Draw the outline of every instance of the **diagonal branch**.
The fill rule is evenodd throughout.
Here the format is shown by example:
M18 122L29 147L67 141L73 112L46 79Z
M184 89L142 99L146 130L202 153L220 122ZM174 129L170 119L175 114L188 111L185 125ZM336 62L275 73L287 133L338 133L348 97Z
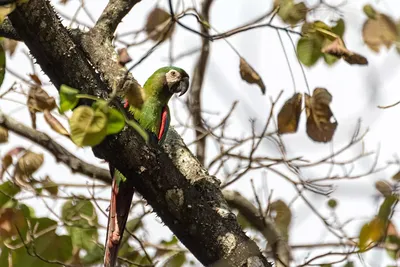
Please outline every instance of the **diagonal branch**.
M136 189L146 200L180 240L204 265L223 266L271 266L264 257L255 243L245 235L223 197L219 187L219 182L207 172L190 152L181 139L174 131L169 131L164 147L165 153L161 148L146 145L140 135L131 128L127 128L119 134L107 137L101 144L93 148L95 155L108 161L133 182ZM110 59L113 55L100 44L95 42L87 43L83 38L80 45L73 41L71 35L61 24L49 2L44 0L30 0L25 4L19 5L9 17L14 27L43 69L57 88L63 83L79 89L83 92L109 99L110 89L100 76L106 75L99 69L95 70L92 66L98 66L106 54ZM82 47L90 48L99 52L90 54L82 51ZM110 77L111 84L116 81Z
M24 125L18 122L12 118L6 115L0 110L0 126L1 126L23 137L24 137L41 146L53 154L57 161L62 162L70 168L72 172L80 173L99 180L109 184L111 180L109 171L85 162L74 155L67 150L62 146L53 140L46 134Z
M205 73L210 51L210 41L206 38L202 38L202 44L201 53L197 63L195 64L195 68L193 74L192 82L190 90L189 109L193 119L193 124L196 131L196 156L203 165L205 160L206 142L206 134L205 136L206 129L204 128L202 116L201 111L201 92L203 84ZM213 3L213 0L205 0L202 5L202 9L201 13L202 19L208 23L210 18L209 16L211 4ZM201 32L206 35L209 35L209 31L208 28L201 24Z
M260 216L258 209L248 200L239 193L234 191L230 191L224 190L223 194L230 207L237 209L246 219L251 225L255 228L265 237L272 249L276 263L276 267L283 267L290 266L291 255L289 246L277 229L274 223L269 219Z
M110 0L94 27L93 30L101 32L102 38L111 40L116 29L121 21L137 3L142 0Z

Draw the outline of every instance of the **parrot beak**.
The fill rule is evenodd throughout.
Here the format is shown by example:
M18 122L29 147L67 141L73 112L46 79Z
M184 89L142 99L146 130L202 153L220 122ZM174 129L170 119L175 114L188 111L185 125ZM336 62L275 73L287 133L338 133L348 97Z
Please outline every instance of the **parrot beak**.
M189 88L189 77L184 77L176 84L178 85L174 86L176 88L173 88L173 93L180 93L179 96L181 96L185 94Z

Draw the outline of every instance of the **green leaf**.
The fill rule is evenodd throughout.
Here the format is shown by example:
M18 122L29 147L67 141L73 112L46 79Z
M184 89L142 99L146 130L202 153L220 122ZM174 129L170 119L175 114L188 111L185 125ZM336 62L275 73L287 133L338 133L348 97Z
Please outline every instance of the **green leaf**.
M372 19L376 19L377 15L377 13L373 7L369 4L368 4L363 7L363 10L365 14L366 14L368 18Z
M339 19L336 23L337 24L333 27L332 28L332 32L341 37L342 38L345 31L345 23L343 19Z
M94 110L90 107L86 106L80 106L74 110L73 114L69 120L70 126L70 135L72 140L76 145L81 146L94 146L102 142L107 134L107 116L102 111L98 109Z
M343 267L354 267L354 263L352 261L348 261Z
M50 195L55 196L57 196L58 192L58 188L57 184L53 181L51 180L49 176L46 176L45 182L44 180L42 183L42 188L47 191Z
M102 263L104 255L104 246L102 245L94 245L91 250L87 251L86 255L82 258L81 259L81 263L85 265L90 265ZM130 253L132 251L131 249Z
M392 213L392 209L394 205L398 200L397 196L393 195L390 195L386 197L384 201L381 205L378 213L378 217L383 221L386 222L391 214Z
M179 252L169 258L165 263L163 266L166 267L178 267L182 266L185 262L186 260L186 256L184 252Z
M160 243L166 246L169 246L174 245L178 243L178 240L176 236L174 235L170 241L168 241L162 240Z
M12 200L14 196L20 192L20 188L13 183L9 181L7 181L0 185L0 208L4 206L8 201Z
M298 42L297 47L297 55L300 61L306 66L310 66L314 65L322 54L321 52L322 46L322 40L315 34L313 34L308 37L301 37Z
M326 64L330 66L336 63L339 59L338 57L334 56L329 54L323 53L323 57L325 62L326 62Z
M74 248L84 249L88 252L93 250L95 253L95 247L97 247L98 235L97 226L98 220L96 212L93 205L90 201L86 200L80 200L74 201L70 200L65 202L62 208L61 216L63 220L70 224L66 228L71 237Z
M78 93L79 95L79 90L75 89L64 84L60 86L60 107L59 111L62 115L65 111L67 111L72 109L78 104L79 100L77 97Z
M328 206L332 209L335 209L337 206L337 201L334 199L329 199L328 204L327 202Z
M110 108L107 115L108 115L107 130L107 135L119 133L124 127L125 125L125 119L122 113L116 109L114 108Z

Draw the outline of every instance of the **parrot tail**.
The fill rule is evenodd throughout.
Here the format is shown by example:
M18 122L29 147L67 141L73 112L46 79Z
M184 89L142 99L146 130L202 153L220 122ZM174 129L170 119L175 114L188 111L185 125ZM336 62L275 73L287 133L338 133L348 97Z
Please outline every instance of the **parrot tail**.
M114 173L112 184L111 201L109 211L107 231L105 248L104 265L106 267L114 267L117 261L118 252L120 244L128 217L133 196L134 192L134 189L131 182L130 182L116 169L110 166L110 171Z

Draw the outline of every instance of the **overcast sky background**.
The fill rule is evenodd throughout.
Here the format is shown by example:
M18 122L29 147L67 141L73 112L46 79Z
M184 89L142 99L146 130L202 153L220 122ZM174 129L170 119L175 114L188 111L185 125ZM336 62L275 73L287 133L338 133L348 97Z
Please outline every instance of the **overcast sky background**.
M399 152L400 144L398 121L400 106L384 110L378 109L376 105L387 105L400 100L400 56L393 47L388 50L383 48L379 54L371 52L363 42L361 35L362 26L366 18L362 11L363 4L370 3L380 11L398 20L400 15L400 2L396 0L367 1L351 0L340 8L346 23L344 39L348 48L368 57L369 66L351 66L342 61L329 68L321 59L313 68L306 68L306 76L311 91L317 87L326 87L333 96L331 108L339 124L333 140L333 148L339 148L349 142L358 120L362 120L362 129L370 129L365 141L366 150L375 150L379 147L379 162L381 166ZM277 109L295 92L307 92L307 88L293 49L286 33L281 33L295 77L296 87L294 88L282 48L275 30L268 28L261 28L233 36L228 39L244 58L258 71L267 87L267 93L264 97L256 85L249 85L241 80L238 69L240 59L223 40L213 42L202 96L205 111L219 112L219 116L205 115L213 121L226 114L235 100L241 100L228 126L230 136L243 136L251 133L249 118L256 118L259 131L266 121L270 106L269 96L275 98L283 88L284 92ZM376 213L378 206L374 182L379 179L388 179L396 172L397 168L390 168L377 174L359 180L339 182L332 196L339 200L338 215L341 222L356 218L347 228L356 237L361 226ZM212 5L211 24L222 33L253 19L270 10L273 1L246 0L218 0ZM296 201L292 206L292 226L290 236L290 244L314 243L335 240L327 232L321 222L302 201ZM249 178L253 178L265 205L269 190L274 189L273 199L282 199L288 202L296 195L292 185L267 172L267 182L261 172L253 172L230 187L253 199ZM330 153L332 145L315 144L305 135L305 118L303 113L297 134L283 136L290 157L304 155L311 160ZM168 44L163 44L146 60L132 71L134 76L141 84L158 68L168 64ZM133 9L118 28L118 32L122 33L142 28L148 13L154 5L154 1L144 0ZM56 181L86 182L90 180L78 175L72 176L68 168L56 163L51 155L46 153L45 167L38 174L48 174ZM201 46L200 38L178 26L175 33L174 50L175 56ZM75 153L87 161L107 167L95 158L89 148L79 149L65 139L51 131L42 118L38 116L38 128L48 133ZM26 47L20 45L16 54L8 63L7 68L24 75L32 72L32 67L26 55L18 52L27 52ZM153 214L145 218L149 232L143 232L140 236L155 240L169 237L170 233L167 227L163 227ZM30 126L29 114L26 107L9 101L0 101L0 109ZM392 263L383 251L377 250L364 257L366 266L379 267ZM329 211L326 206L327 198L312 194L306 194L322 214L329 217ZM97 18L108 1L104 0L85 0L93 17ZM146 44L128 49L134 64L154 43ZM174 63L191 74L198 55L196 54ZM9 144L0 147L1 156L16 144L28 147L30 143L12 134ZM71 0L67 6L56 4L56 9L72 16L80 5L79 1ZM180 101L173 99L173 118L179 116L184 122L187 115ZM357 173L363 172L373 164L373 157L360 161L355 167ZM315 17L325 20L339 18L331 11L324 9L315 13ZM306 178L320 177L327 173L328 169L314 169L303 174ZM275 147L265 140L261 152L270 155L279 155ZM34 201L38 215L50 215L41 201ZM16 79L8 72L1 90L8 88ZM213 142L208 142L208 160L218 153ZM302 250L294 254L298 263L308 255L310 251ZM94 25L82 10L76 18L90 25ZM197 27L194 18L186 17L181 22ZM359 145L342 158L348 158L361 150ZM184 136L186 142L193 141L193 134L190 130ZM99 190L96 194L109 198L109 190ZM394 224L400 229L400 215L395 213ZM58 97L55 87L48 86L50 95ZM18 101L26 102L21 96L15 95L8 97ZM87 193L87 189L78 189L70 193ZM59 211L61 202L54 204L53 210ZM99 213L100 221L105 225L106 217ZM101 208L106 209L109 203L100 202ZM166 8L167 0L161 0L160 5ZM32 150L43 151L33 144ZM273 24L280 25L279 19L275 19ZM132 37L125 37L126 41L132 41ZM357 266L362 266L355 256ZM69 25L69 20L64 20L65 25ZM333 4L343 1L329 1ZM298 36L292 36L296 43ZM313 251L311 255L321 251ZM191 1L186 1L189 6Z

